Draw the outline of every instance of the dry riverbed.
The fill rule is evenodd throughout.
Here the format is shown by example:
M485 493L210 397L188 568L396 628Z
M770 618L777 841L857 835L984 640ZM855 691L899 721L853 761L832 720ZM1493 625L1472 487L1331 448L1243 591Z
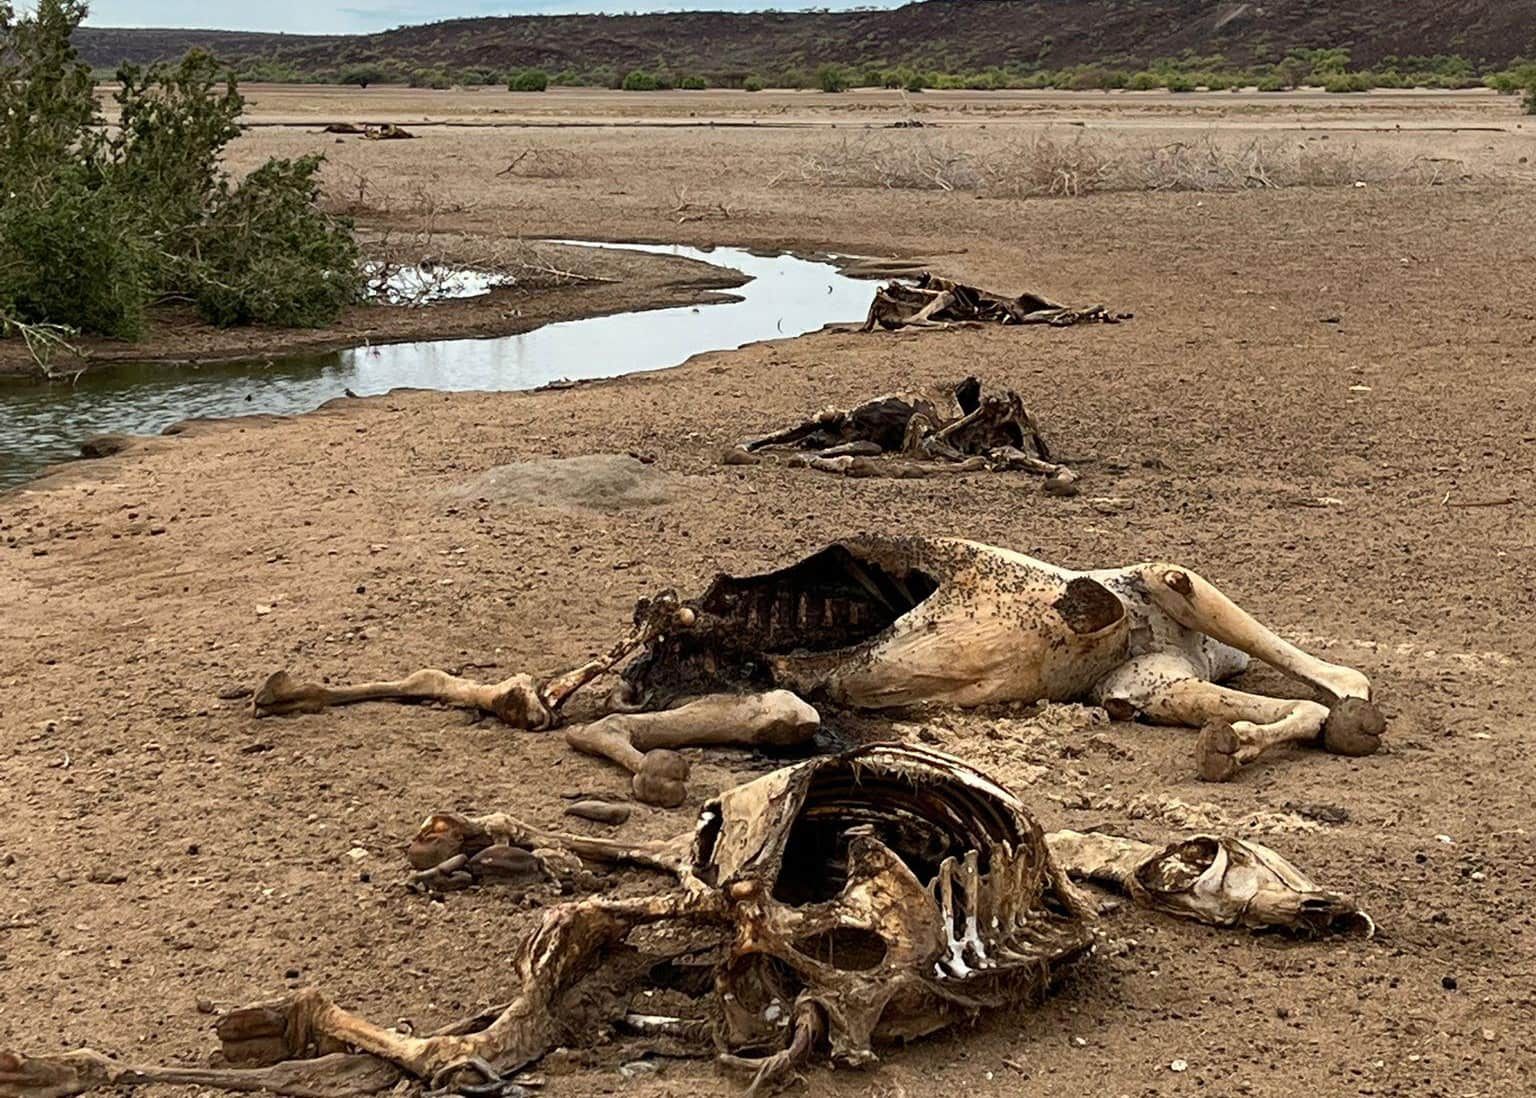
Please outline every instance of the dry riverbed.
M1048 827L1102 825L1151 839L1197 829L1238 830L1274 845L1329 885L1354 892L1382 926L1377 940L1304 943L1212 931L1123 911L1105 921L1106 943L1043 1005L886 1053L874 1072L815 1070L814 1094L1134 1095L1517 1094L1535 1069L1531 808L1536 588L1531 360L1536 348L1533 125L1494 96L919 97L924 128L885 130L915 110L896 96L616 95L255 90L253 120L559 119L603 126L424 126L414 142L336 141L307 125L258 127L235 146L235 165L320 148L336 191L372 231L488 239L640 239L924 257L946 275L1136 313L1122 326L878 334L829 332L699 357L674 370L532 395L407 393L336 403L305 417L201 425L0 495L0 876L0 1046L48 1052L87 1043L136 1060L200 1059L213 1045L207 1013L313 982L372 1017L428 1028L503 997L531 904L494 891L455 894L438 906L401 888L401 846L428 811L501 809L556 823L569 791L621 795L623 776L544 737L433 709L375 706L255 723L238 693L279 667L343 682L436 665L487 678L567 666L622 631L637 596L783 560L848 530L964 534L1079 567L1164 558L1194 566L1283 633L1371 675L1391 723L1387 750L1369 759L1283 753L1223 787L1194 781L1192 733L1108 722L1094 710L996 711L846 722L859 735L928 735L1012 784ZM1084 475L1084 499L1048 499L1028 476L856 482L779 466L722 466L724 447L824 406L973 373L1022 393L1056 449ZM1146 141L1272 141L1343 184L1211 193L1114 193L1041 199L1001 195L995 166L1040 135L1093 141L1101 159L1141 164ZM664 501L612 511L557 498L482 506L454 491L498 463L591 453L644 454L662 479ZM646 257L609 257L633 278L517 299L518 323L698 294L698 272ZM663 1061L659 1073L631 1081L600 1051L557 1056L545 1066L550 1095L733 1093L708 1063ZM724 751L698 754L688 807L638 810L619 835L672 834L712 789L770 768L774 761ZM978 186L829 185L828 159L869 173L964 153ZM492 330L500 302L419 311L434 336ZM803 126L620 126L646 121L794 121ZM1096 494L1129 498L1132 508L1105 515L1085 501ZM1245 685L1284 688L1262 668Z

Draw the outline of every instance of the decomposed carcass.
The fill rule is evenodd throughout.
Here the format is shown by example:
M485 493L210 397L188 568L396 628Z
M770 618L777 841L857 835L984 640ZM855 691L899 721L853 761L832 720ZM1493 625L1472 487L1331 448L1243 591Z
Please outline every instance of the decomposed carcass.
M62 1098L100 1087L162 1082L323 1098L383 1091L406 1079L480 1098L521 1094L517 1074L557 1046L605 1044L632 1056L647 1050L716 1057L760 1089L823 1059L839 1065L868 1066L881 1045L920 1038L988 1010L1025 1005L1047 991L1064 967L1091 951L1097 906L1068 878L1071 872L1117 884L1136 902L1217 925L1280 926L1302 931L1369 926L1351 899L1316 887L1272 850L1208 836L1162 849L1102 835L1046 835L1021 801L982 772L952 757L919 747L884 744L811 759L727 790L705 804L692 830L669 841L631 844L547 832L508 815L428 817L408 852L413 866L539 864L561 873L565 859L631 864L672 875L676 887L634 899L584 898L549 908L515 953L519 986L510 1001L429 1036L369 1024L313 989L225 1014L217 1023L224 1067L134 1066L87 1049L60 1055L0 1054L0 1098Z
M632 632L603 656L541 684L525 674L487 686L428 669L402 680L341 687L298 683L282 672L269 679L253 698L257 715L291 712L368 699L434 700L480 708L518 727L541 729L557 724L560 706L578 686L627 660L609 715L565 730L572 747L617 761L633 773L635 796L656 804L681 804L689 768L677 748L715 744L784 745L808 741L820 727L820 706L880 710L930 705L967 707L1043 700L1100 704L1115 718L1197 728L1196 767L1202 779L1225 782L1266 751L1280 745L1312 744L1355 757L1376 752L1386 725L1364 673L1316 657L1279 638L1193 570L1157 562L1090 571L1069 570L1013 551L959 539L863 536L835 542L783 568L748 576L720 575L698 599L681 600L671 591L639 603ZM1220 685L1245 669L1253 657L1306 684L1310 697L1269 697Z

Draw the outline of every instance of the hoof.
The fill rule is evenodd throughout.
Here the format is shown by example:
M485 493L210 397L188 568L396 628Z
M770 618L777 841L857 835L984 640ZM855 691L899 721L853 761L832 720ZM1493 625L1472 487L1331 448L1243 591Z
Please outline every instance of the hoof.
M296 683L286 671L278 671L269 676L252 697L252 715L258 717L305 712L317 712L324 708L324 702L316 694L316 688L308 685Z
M640 769L633 777L632 788L635 798L643 803L668 808L679 807L687 797L686 783L690 769L686 760L676 752L664 748L646 752Z
M1322 744L1331 753L1357 757L1369 755L1378 751L1386 725L1385 718L1372 702L1352 697L1339 701L1332 708L1323 729Z
M313 1033L313 1019L326 1002L316 990L304 989L281 999L231 1011L219 1020L215 1027L227 1064L238 1067L262 1067L293 1059L305 1059L341 1050L340 1044Z
M1234 778L1241 767L1236 757L1240 744L1232 725L1223 721L1211 721L1202 727L1197 745L1197 766L1200 779L1209 782L1226 782Z

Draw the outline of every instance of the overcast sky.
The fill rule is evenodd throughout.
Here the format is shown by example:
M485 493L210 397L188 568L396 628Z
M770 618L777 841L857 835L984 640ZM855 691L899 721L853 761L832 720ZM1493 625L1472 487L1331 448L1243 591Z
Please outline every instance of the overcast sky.
M903 0L825 0L809 3L786 0L778 4L769 0L623 0L614 4L599 0L345 0L341 3L308 2L300 0L93 0L87 25L133 27L184 27L313 33L347 33L379 30L406 24L430 22L451 18L492 15L648 11L793 9L811 7L895 7Z

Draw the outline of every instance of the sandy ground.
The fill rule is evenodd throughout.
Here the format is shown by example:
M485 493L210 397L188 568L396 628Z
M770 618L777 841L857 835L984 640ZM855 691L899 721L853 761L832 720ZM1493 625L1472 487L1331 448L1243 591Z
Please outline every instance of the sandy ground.
M569 665L618 633L638 595L785 560L843 531L959 533L1079 567L1168 558L1197 568L1286 635L1369 673L1391 722L1387 749L1367 760L1285 752L1221 787L1194 781L1191 732L1107 722L1090 710L982 712L856 724L865 731L928 735L1017 788L1047 827L1103 825L1152 839L1200 826L1254 834L1365 904L1382 927L1376 940L1306 943L1220 932L1122 911L1106 923L1109 940L1046 1004L895 1050L872 1072L816 1070L814 1094L1477 1095L1522 1094L1535 1067L1532 809L1534 403L1525 371L1536 348L1536 253L1528 163L1536 128L1494 97L1326 97L1273 105L1236 96L1152 104L969 97L991 113L1088 111L1109 138L1157 113L1164 126L1302 124L1301 110L1385 131L1368 151L1477 161L1467 182L1016 201L950 192L809 187L794 170L824 133L782 128L570 128L546 132L430 126L418 142L333 144L301 128L261 128L240 143L237 163L326 145L338 183L359 172L400 205L377 214L470 234L712 242L929 257L946 274L1135 312L1122 326L867 335L833 332L702 357L671 371L539 395L392 394L289 420L216 424L65 471L0 499L0 715L8 747L0 768L0 1046L43 1052L88 1044L138 1060L201 1059L213 1045L205 1012L315 983L376 1019L432 1026L505 995L512 943L548 896L466 892L437 905L402 889L400 847L428 811L505 809L555 822L567 791L623 792L623 776L541 737L431 709L375 706L255 723L236 694L279 666L344 682L435 664L486 678ZM821 406L970 373L1019 390L1093 494L1134 500L1120 515L1041 495L1029 478L851 482L794 469L719 465L723 446ZM490 466L531 457L654 453L672 502L607 514L572 506L467 506L446 495ZM604 1049L550 1063L547 1094L732 1094L735 1086L705 1063L666 1062L658 1076L628 1081ZM689 806L673 812L641 807L618 834L656 837L682 829L710 790L771 768L774 760L718 751L697 756ZM351 100L260 91L255 113L331 115ZM562 93L538 107L597 122L630 101L594 93L586 109ZM533 143L559 168L550 178L494 174ZM460 100L385 90L400 122ZM725 115L744 97L671 97L654 103ZM1295 807L1343 807L1345 824L1316 824ZM1400 134L1402 120L1493 130ZM955 127L978 146L999 138L991 121ZM1242 685L1277 693L1286 683L1260 667Z

